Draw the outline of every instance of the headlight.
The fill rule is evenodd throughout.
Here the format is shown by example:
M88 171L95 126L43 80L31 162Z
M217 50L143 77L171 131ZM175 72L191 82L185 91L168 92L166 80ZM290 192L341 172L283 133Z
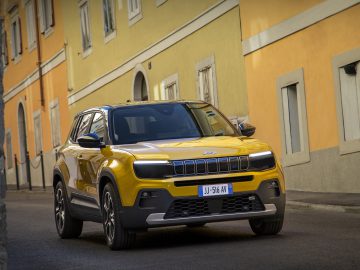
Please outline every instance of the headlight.
M166 160L136 160L138 161L134 161L133 165L135 173L138 178L155 178L155 179L171 177L172 173L172 167L170 162Z
M275 167L275 159L273 153L270 151L263 151L265 152L261 152L250 154L249 157L249 171L258 171L270 169Z

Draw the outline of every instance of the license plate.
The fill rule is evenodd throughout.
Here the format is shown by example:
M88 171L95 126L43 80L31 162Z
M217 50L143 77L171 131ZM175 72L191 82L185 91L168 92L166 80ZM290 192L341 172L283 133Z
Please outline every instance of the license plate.
M199 197L216 196L222 195L226 195L233 194L232 184L218 184L214 185L204 185L198 186L198 193Z

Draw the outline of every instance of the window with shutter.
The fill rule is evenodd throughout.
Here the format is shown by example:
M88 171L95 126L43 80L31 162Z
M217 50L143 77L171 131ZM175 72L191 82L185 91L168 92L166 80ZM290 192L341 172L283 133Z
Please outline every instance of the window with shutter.
M360 48L355 48L335 56L333 59L333 76L335 84L336 103L337 111L337 121L339 137L339 153L342 155L360 151Z
M40 0L39 4L40 24L40 30L42 34L47 34L55 24L54 17L53 1L51 0Z
M89 10L88 1L85 1L81 3L80 8L81 29L82 39L82 43L83 51L85 51L91 48L91 40L90 31L89 14Z
M2 42L1 51L1 58L3 67L6 67L8 64L8 54L7 41L7 37L6 32L4 28L4 24L3 23L1 30L2 28L1 37L1 44Z
M50 103L50 115L51 125L52 141L53 147L56 147L60 145L61 143L60 124L60 116L59 105L58 101L57 101Z
M281 132L281 136L283 165L288 166L296 165L310 161L309 147L307 125L307 119L305 95L303 68L299 69L279 77L277 81L277 92Z
M141 11L141 1L139 0L128 0L128 15L129 23L130 25L134 23L135 23L142 18Z
M25 3L26 19L27 32L28 42L28 49L30 50L36 47L36 35L35 20L34 3L33 1L35 0L29 0Z
M12 52L11 56L12 60L17 60L22 53L22 43L21 34L20 19L17 10L11 14L11 46Z
M34 121L34 128L35 146L35 151L36 155L39 155L42 149L42 133L41 122L41 118L40 111L36 111L38 112L35 112L33 117Z
M343 123L344 133L344 141L351 141L360 139L360 71L360 62L355 62L339 68L340 80L340 88L342 108Z
M173 74L162 81L161 92L161 99L164 100L174 100L179 99L178 80L178 74Z
M7 169L11 169L13 166L13 161L12 148L11 137L11 133L12 132L8 131L6 133L6 157Z
M105 36L106 36L112 33L115 29L114 10L114 4L113 0L103 0L103 10L104 24L104 28Z
M199 98L204 101L211 104L216 107L218 107L218 100L216 84L215 67L214 57L209 57L209 58L202 61L197 65L197 76L198 84Z

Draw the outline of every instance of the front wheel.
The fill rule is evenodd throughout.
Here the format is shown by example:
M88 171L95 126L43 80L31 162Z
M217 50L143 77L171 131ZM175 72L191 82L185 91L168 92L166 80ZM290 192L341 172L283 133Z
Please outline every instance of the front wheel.
M106 238L106 242L109 247L113 250L123 249L130 248L135 239L136 233L130 232L122 227L120 216L120 199L118 195L116 195L113 187L111 183L107 183L105 187L103 192L102 199L102 205L103 225Z
M284 217L283 213L282 215L277 215L273 217L269 218L260 218L250 219L249 222L251 228L254 233L258 235L274 235L278 234L281 230L283 225Z
M54 209L55 221L58 234L62 238L76 238L81 234L83 226L83 221L76 219L71 216L63 185L62 182L58 182L55 188L54 205Z

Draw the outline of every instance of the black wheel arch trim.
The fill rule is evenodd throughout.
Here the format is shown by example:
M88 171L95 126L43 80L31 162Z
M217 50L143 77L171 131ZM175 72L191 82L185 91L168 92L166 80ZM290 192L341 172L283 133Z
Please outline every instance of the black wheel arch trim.
M120 194L120 190L115 179L116 179L116 177L112 171L108 168L103 168L100 174L99 174L97 187L99 199L100 208L101 210L102 196L102 192L100 192L100 188L103 180L101 179L106 178L108 178L112 184L114 188L115 192L116 192L120 199L120 203L122 204L121 196Z

